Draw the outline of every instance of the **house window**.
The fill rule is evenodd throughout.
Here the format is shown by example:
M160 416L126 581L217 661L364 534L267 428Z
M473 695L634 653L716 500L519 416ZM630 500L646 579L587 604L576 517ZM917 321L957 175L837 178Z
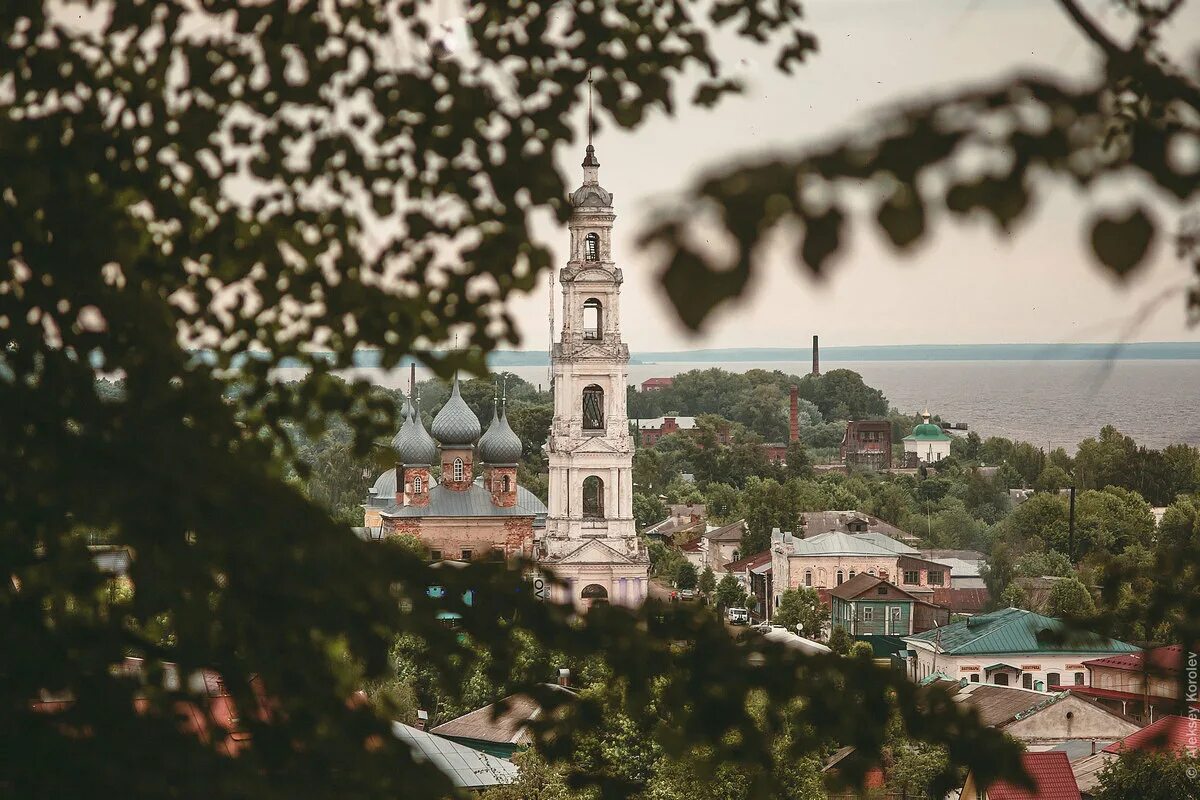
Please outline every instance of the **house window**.
M863 608L863 621L869 622L873 621L873 608L869 606Z
M471 561L474 552L470 549L463 549L461 552L461 561Z
M430 556L431 560L436 562L442 560L442 550L430 550Z
M1080 686L1084 685L1084 673L1080 672L1076 672L1074 675L1074 683L1076 686Z
M978 683L980 681L980 677L978 673L970 675L970 682L974 682Z
M805 570L805 586L810 588L813 584L813 575L812 570Z
M1033 678L1032 674L1028 673L1024 673L1022 677L1022 684L1023 688L1028 689L1033 689Z
M910 585L915 585L919 584L919 571L910 571L906 570L904 573L904 583Z
M413 482L413 489L414 493L421 493L423 488L423 483L422 479L419 475L414 477Z
M454 481L459 482L464 481L465 474L464 461L460 458L455 458L453 462L452 472Z
M583 419L582 426L584 430L604 430L604 391L602 387L593 384L584 388L582 395L582 405Z
M583 339L588 340L602 340L602 307L600 301L595 298L590 298L583 303Z
M602 479L593 475L585 478L583 482L583 517L588 518L604 518L604 485Z
M1061 675L1058 673L1047 673L1047 682L1048 686L1057 686L1061 685Z
M844 574L842 570L838 570L836 574L836 584L840 586L844 581Z
M856 573L855 569L851 569L849 573L849 578L852 579L855 577Z
M943 586L944 572L942 571L931 571L928 572L928 584L934 586Z
M880 595L886 595L887 593L887 588L884 586L879 586L877 590L877 594Z
M584 256L586 261L599 261L599 235L593 231L585 235L584 244Z

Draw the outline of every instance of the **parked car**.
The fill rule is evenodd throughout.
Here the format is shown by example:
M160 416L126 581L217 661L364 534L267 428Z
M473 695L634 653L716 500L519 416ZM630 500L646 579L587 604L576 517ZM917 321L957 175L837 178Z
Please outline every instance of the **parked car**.
M727 618L730 625L749 625L749 614L748 609L744 608L732 607L727 610Z
M696 594L695 590L691 589L684 589L680 591L680 599L684 601L692 601L696 599Z

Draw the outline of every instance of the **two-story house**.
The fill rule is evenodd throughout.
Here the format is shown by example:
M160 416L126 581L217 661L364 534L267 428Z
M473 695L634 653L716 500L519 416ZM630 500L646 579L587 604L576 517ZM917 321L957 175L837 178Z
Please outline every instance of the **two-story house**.
M871 635L902 636L921 632L949 622L949 610L935 606L883 579L866 573L860 574L829 591L831 599L831 627L843 629L852 636Z

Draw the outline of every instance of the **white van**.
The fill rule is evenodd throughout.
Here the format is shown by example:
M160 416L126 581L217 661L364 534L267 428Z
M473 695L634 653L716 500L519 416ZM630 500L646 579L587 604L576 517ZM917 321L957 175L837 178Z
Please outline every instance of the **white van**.
M727 609L727 618L730 625L747 625L749 622L749 614L747 608L740 608L735 607Z

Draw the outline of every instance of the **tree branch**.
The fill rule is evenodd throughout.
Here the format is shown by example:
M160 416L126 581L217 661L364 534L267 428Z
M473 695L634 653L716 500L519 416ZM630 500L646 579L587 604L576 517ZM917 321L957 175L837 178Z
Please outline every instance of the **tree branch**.
M1080 7L1074 0L1058 0L1059 4L1085 34L1111 58L1121 58L1129 55L1128 51L1120 47L1107 36L1100 28Z

